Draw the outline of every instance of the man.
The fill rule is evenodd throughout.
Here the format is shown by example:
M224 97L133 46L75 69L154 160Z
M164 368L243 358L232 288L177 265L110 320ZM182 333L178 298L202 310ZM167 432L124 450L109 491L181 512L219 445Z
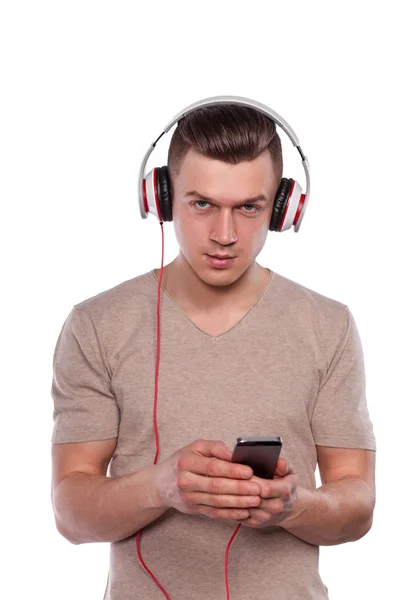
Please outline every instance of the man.
M157 408L152 404L157 342L155 323L159 270L150 271L75 305L64 324L55 349L52 393L54 398L53 469L52 496L57 528L72 543L111 541L110 571L105 598L109 600L157 599L161 597L222 600L226 596L239 599L328 599L328 592L318 573L318 547L360 539L371 528L375 497L374 472L376 445L366 403L362 349L354 320L347 306L308 289L255 262L265 243L282 174L281 144L273 122L254 108L232 105L200 108L180 120L172 138L168 158L168 173L173 203L173 220L180 253L163 271L161 305L162 321ZM284 444L273 481L255 477L251 470L231 462L233 440L241 436L282 436ZM135 548L142 534L141 547L146 565L159 582L158 587L137 559ZM160 452L154 465L155 417L158 424ZM224 551L229 549L229 589L224 580ZM318 463L322 484L316 491L314 472ZM238 524L242 524L230 549L228 545Z

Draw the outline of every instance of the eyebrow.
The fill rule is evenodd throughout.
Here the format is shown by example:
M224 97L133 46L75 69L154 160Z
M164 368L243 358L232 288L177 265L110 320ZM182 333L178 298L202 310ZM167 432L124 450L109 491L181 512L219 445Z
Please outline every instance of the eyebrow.
M212 203L218 205L217 201L202 194L201 194L195 190L192 190L183 195L188 198L188 196L195 197L204 201ZM268 202L268 198L267 198L262 194L255 197L245 199L240 201L239 204L248 204L258 202Z

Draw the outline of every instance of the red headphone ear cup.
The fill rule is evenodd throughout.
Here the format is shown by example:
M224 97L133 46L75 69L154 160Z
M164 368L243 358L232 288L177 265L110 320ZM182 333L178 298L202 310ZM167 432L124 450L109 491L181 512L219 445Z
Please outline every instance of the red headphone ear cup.
M280 229L288 200L290 193L294 180L286 178L282 178L280 185L275 196L269 228L270 231L280 231Z
M162 215L163 221L172 221L172 200L170 184L167 165L156 169L156 187L158 203L160 211Z

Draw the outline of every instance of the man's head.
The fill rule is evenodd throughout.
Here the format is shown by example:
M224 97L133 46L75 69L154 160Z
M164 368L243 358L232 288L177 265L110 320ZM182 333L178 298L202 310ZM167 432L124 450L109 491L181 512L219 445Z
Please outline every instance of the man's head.
M168 166L173 202L173 219L175 231L181 254L200 278L211 285L227 285L237 280L254 262L264 245L268 230L274 198L282 177L282 153L280 140L273 121L255 109L238 105L218 105L198 109L180 120L171 140L168 156ZM211 254L235 256L230 267L220 270L210 265L207 257Z

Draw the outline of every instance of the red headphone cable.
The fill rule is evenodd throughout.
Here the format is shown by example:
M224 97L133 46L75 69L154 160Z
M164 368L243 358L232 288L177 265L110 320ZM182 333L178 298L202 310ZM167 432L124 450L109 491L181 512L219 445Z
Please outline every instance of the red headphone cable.
M164 235L163 222L160 221L162 236L162 258L160 276L158 283L157 317L157 351L156 364L155 385L154 408L153 420L156 446L156 452L153 464L156 464L159 452L159 440L157 422L157 410L158 388L159 365L160 359L160 302L162 278L163 274L164 252ZM145 563L141 555L139 545L141 535L143 530L141 529L137 532L136 539L136 551L139 561L147 572L152 578L168 600L172 600L168 593ZM238 524L228 543L225 553L225 582L226 586L227 600L231 600L230 599L228 572L228 556L230 547L242 524Z
M156 364L155 387L154 406L153 421L155 434L156 452L153 464L156 464L159 452L159 440L157 424L157 412L158 386L159 363L160 359L160 303L161 285L163 272L164 252L164 235L163 222L160 222L162 235L162 259L160 277L158 284L157 320L157 351ZM171 599L168 593L160 583L144 562L140 554L139 544L142 532L141 528L136 535L136 550L139 561L164 594L167 599L171 600Z

